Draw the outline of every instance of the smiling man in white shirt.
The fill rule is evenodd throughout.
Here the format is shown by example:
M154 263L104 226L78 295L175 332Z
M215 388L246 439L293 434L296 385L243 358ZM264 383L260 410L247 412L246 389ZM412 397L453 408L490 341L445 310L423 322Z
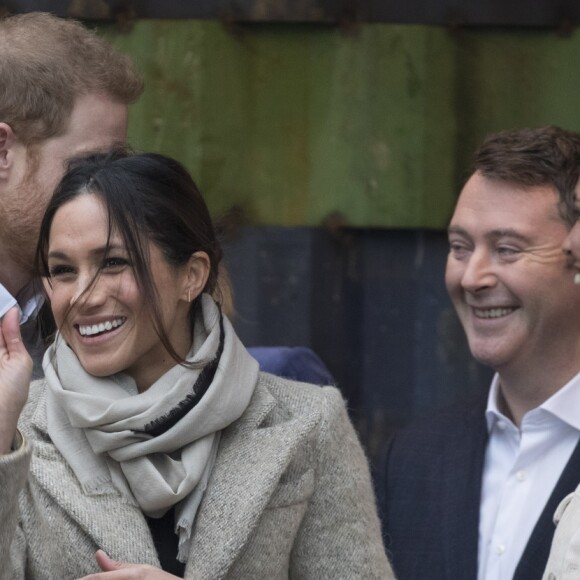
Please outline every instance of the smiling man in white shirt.
M475 154L474 171L462 190L449 226L449 253L445 277L447 288L465 331L473 357L497 371L488 394L477 401L435 414L402 431L392 440L384 474L385 538L398 580L468 578L483 580L541 579L554 530L552 515L560 500L575 488L580 478L580 293L575 285L571 260L562 252L562 245L574 222L574 212L569 201L577 186L580 168L580 135L554 127L523 129L491 135Z
M106 41L76 22L41 13L30 13L0 19L0 316L16 304L20 307L24 339L35 360L35 376L41 373L40 362L42 347L35 322L41 300L32 286L33 260L40 220L49 197L64 171L68 159L80 154L107 148L126 139L128 105L138 98L143 88L142 79L128 58L114 50Z

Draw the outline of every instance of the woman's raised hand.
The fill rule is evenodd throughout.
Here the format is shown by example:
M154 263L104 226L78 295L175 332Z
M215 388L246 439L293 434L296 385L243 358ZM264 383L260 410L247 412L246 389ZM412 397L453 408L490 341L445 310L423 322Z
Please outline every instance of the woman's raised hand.
M167 580L176 579L177 577L152 566L146 565L127 564L115 561L110 558L102 550L98 550L96 554L97 561L102 572L83 577L78 580Z
M27 399L32 372L32 360L22 341L20 330L18 309L14 307L5 314L0 323L0 454L5 454L9 452L14 438L18 419Z

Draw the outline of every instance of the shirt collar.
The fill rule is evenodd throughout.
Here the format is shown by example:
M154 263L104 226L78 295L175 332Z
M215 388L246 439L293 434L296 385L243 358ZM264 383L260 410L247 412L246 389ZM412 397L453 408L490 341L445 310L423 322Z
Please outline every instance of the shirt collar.
M543 403L538 407L530 412L540 409L555 417L577 430L580 430L580 414L577 412L580 407L580 372ZM493 378L488 398L486 413L486 420L489 433L491 432L494 425L497 421L510 421L499 409L497 403L499 391L499 375L495 374Z
M43 294L35 293L35 286L30 282L18 295L18 300L12 296L4 286L0 283L0 319L13 307L16 306L19 308L21 325L37 315L44 302Z
M488 397L487 405L485 413L488 431L490 434L496 422L500 421L507 420L504 414L498 408L497 402L499 391L499 377L497 373L493 377Z
M15 298L10 294L2 284L0 284L0 318L4 316L12 307L17 306L17 302Z

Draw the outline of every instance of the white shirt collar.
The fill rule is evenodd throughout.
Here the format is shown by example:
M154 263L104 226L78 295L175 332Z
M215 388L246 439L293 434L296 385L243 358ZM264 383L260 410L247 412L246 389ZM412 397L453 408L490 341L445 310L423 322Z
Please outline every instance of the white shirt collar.
M20 313L20 323L21 325L37 315L44 302L44 297L40 294L35 294L33 283L25 286L18 296L18 300L12 296L4 286L0 283L0 319L13 307L18 306Z
M0 284L0 318L2 318L12 307L17 306L17 302L15 298L10 294L2 284Z
M580 431L580 414L578 410L580 407L580 372L567 383L537 408L530 411L526 414L541 410L545 412L576 429ZM497 403L499 391L499 375L496 373L493 378L488 398L486 413L486 418L489 434L497 421L510 421L499 409Z

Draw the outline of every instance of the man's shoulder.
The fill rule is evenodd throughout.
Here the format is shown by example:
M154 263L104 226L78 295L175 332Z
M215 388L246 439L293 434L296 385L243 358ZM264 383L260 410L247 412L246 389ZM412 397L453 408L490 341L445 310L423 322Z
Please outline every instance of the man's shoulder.
M398 520L401 510L411 509L407 504L421 505L430 513L438 510L439 501L463 487L467 487L475 493L469 494L470 500L477 497L487 441L487 431L485 417L485 400L475 399L444 408L414 422L396 433L391 439L380 462L378 481L379 494L384 512L388 512L391 526Z
M446 438L451 434L459 430L478 430L485 429L485 418L486 398L479 396L470 399L458 402L434 411L415 419L410 423L396 432L393 439L409 439L438 436L442 436Z
M415 421L395 434L391 440L378 473L377 492L383 523L383 533L386 546L391 555L394 570L397 578L473 578L476 574L478 517L482 467L484 462L487 433L485 417L485 398L455 404L432 413ZM449 573L449 558L455 559L454 569L468 572L457 574Z
M395 432L389 441L384 459L391 465L395 464L401 466L411 461L416 470L421 463L425 469L434 465L459 452L472 451L483 452L487 438L487 430L485 418L486 399L482 397L477 397L472 399L460 402L433 412L428 415L416 419L406 426Z
M305 347L254 347L248 348L248 352L259 362L262 371L293 380L320 385L335 385L336 381L322 360L312 349Z

